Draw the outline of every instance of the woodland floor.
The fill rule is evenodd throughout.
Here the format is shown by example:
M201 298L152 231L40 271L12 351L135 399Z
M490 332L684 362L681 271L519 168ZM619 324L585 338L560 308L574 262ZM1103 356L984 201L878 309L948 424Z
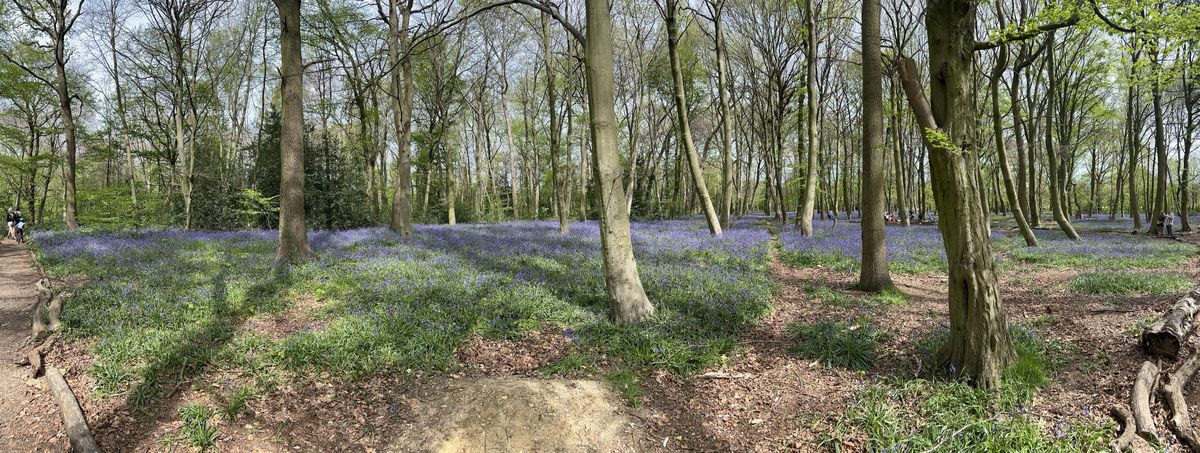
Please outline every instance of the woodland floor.
M551 377L545 370L578 351L561 327L548 324L514 339L471 337L453 353L458 366L450 373L409 370L352 380L324 372L281 381L270 394L247 400L231 417L212 417L215 451L858 451L870 449L866 433L845 418L867 388L884 383L905 382L929 373L917 343L947 325L946 278L937 274L893 275L907 302L878 308L874 323L887 332L876 360L866 371L834 367L791 353L796 338L787 331L792 323L832 319L855 322L862 310L823 303L813 295L813 286L823 286L852 299L866 296L851 290L856 274L819 267L796 268L781 263L772 251L770 274L779 286L769 314L740 336L738 344L720 365L687 377L664 370L646 370L626 387L611 384L605 357L576 373ZM1048 434L1067 424L1086 424L1105 431L1110 425L1107 407L1128 401L1130 385L1143 357L1136 345L1137 326L1169 307L1179 294L1156 296L1083 295L1066 285L1085 269L1045 266L1022 266L999 273L1001 291L1010 324L1026 326L1059 346L1052 380L1023 408ZM48 362L62 368L79 397L92 428L105 451L194 451L182 438L189 430L186 411L197 400L229 408L229 394L247 380L245 367L208 367L197 371L181 369L161 401L149 411L132 403L129 393L107 398L82 389L97 389L90 339L68 337L47 354ZM1 452L21 437L20 450L60 451L65 448L56 411L43 392L25 383L24 371L6 362L0 377ZM32 277L19 265L23 250L0 244L0 258L11 264L0 269L0 352L7 358L26 341ZM301 305L261 318L247 326L269 336L284 337L321 321ZM1199 255L1175 270L1200 281ZM1191 385L1185 392L1189 404L1200 408L1200 389ZM1200 244L1200 238L1192 234L1179 240ZM1097 233L1117 239L1128 233ZM1181 451L1168 441L1167 451Z

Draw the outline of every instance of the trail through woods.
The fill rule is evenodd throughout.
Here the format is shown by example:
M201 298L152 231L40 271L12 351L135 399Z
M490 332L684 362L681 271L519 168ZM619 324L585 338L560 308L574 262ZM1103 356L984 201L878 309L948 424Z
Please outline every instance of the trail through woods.
M28 368L19 366L17 360L24 352L29 342L31 313L35 300L34 284L39 278L24 247L9 240L2 240L0 244L0 364L0 452L17 451L64 451L67 446L57 408L46 391L44 380L32 380Z

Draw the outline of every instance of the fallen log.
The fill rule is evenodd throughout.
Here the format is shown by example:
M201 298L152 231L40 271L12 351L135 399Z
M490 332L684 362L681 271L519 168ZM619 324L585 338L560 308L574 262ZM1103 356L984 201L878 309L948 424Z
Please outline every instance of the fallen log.
M60 370L54 367L48 367L45 378L49 388L60 409L73 452L78 453L96 453L100 451L88 427L77 399L62 375Z
M1194 318L1200 310L1200 304L1197 300L1197 291L1193 290L1167 310L1159 320L1144 330L1141 336L1140 342L1141 346L1146 353L1152 356L1169 358L1173 360L1177 357L1181 347L1193 333L1195 326Z
M1200 368L1200 354L1194 352L1176 371L1167 374L1164 378L1161 391L1167 406L1171 412L1171 416L1167 421L1168 426L1180 441L1193 453L1200 453L1200 439L1191 425L1187 404L1183 392L1184 387Z
M1122 405L1114 405L1109 412L1112 417L1117 421L1118 427L1118 435L1110 444L1111 453L1121 453L1130 449L1130 445L1136 437L1136 426L1132 416L1129 411Z
M1154 419L1151 410L1150 398L1159 373L1159 367L1150 361L1144 361L1138 374L1131 393L1132 397L1131 405L1137 434L1155 446L1159 443L1157 437Z

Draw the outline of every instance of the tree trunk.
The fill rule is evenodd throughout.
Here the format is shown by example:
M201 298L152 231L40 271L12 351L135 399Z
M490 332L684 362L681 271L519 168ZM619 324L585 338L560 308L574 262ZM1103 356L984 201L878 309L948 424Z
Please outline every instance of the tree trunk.
M279 238L276 263L300 262L308 259L313 255L306 236L304 196L304 163L303 66L301 51L301 25L300 0L274 0L281 22L280 44L281 50L281 108L280 157L281 162Z
M611 18L607 0L586 0L586 32L585 55L589 113L593 147L593 173L599 194L601 243L606 285L612 318L619 324L635 324L654 314L655 310L646 295L641 282L633 253L629 220L626 210L626 195L622 180L622 169L618 150L614 98L613 44Z
M1156 73L1155 80L1151 83L1154 125L1154 136L1157 166L1156 183L1154 195L1154 207L1152 212L1155 216L1167 210L1167 179L1170 172L1166 145L1162 104L1162 90ZM1154 234L1160 233L1162 228L1157 222L1152 220L1150 232ZM1158 59L1152 54L1152 65L1159 64Z
M931 105L924 99L914 61L901 58L898 67L909 102L922 128L929 153L934 196L939 214L939 225L948 258L948 288L950 320L950 336L937 355L937 361L970 378L981 388L999 388L1002 373L1016 358L999 292L986 217L979 204L980 194L976 176L978 163L973 127L976 119L971 93L976 10L973 0L932 0L927 7L926 22L930 51Z
M715 236L722 235L721 224L716 211L712 204L705 180L702 165L694 141L691 129L681 64L678 53L679 38L680 38L676 16L678 7L677 0L665 0L664 15L668 37L668 52L673 80L674 94L678 128L692 178L693 186L700 201L710 233Z
M989 86L992 100L991 104L992 122L994 137L997 149L997 164L1001 170L1004 185L1013 216L1028 247L1037 247L1039 242L1027 223L1010 173L1004 140L999 98L1000 93L999 82L1008 59L1008 51L1007 46L1001 46L998 60L989 80Z
M550 120L549 125L549 140L551 167L551 180L553 188L554 205L559 224L561 234L565 235L569 233L569 225L568 221L569 209L565 204L566 197L565 190L560 171L561 158L560 129L555 86L555 74L552 67L552 57L548 15L542 14L542 24L544 55L544 62L546 73L546 87Z
M393 67L399 65L399 71L392 70L391 83L392 94L396 99L392 114L397 140L396 180L389 226L391 230L405 237L411 236L413 232L411 177L411 150L412 79L411 58L406 48L409 44L407 33L412 4L412 0L389 0L389 62ZM397 8L404 2L403 13L398 15Z
M1057 106L1056 92L1059 90L1054 57L1056 31L1050 31L1048 37L1046 64L1048 80L1045 120L1045 144L1047 152L1047 170L1050 180L1050 201L1052 214L1059 227L1070 240L1077 241L1081 239L1071 224L1067 216L1069 206L1065 206L1065 189L1066 183L1060 169L1058 160L1060 143L1056 143L1053 136L1054 127L1053 120ZM1063 162L1064 168L1067 163Z
M880 0L863 0L862 15L863 80L862 103L863 107L862 174L862 211L873 214L862 217L861 239L862 243L862 261L857 288L864 291L879 291L892 286L889 272L885 246L884 219L878 214L884 210L884 193L887 189L884 168L886 161L882 139L883 117L882 71L880 19Z
M722 188L719 212L720 224L723 228L730 228L730 214L734 197L734 164L732 158L732 132L729 94L727 75L727 65L722 20L724 0L718 0L713 7L714 37L718 76L719 110L721 124L722 142Z
M806 178L802 205L798 211L800 231L803 236L812 236L813 232L812 220L817 187L817 158L820 146L818 135L817 110L820 94L817 86L816 75L817 53L814 0L805 0L806 54L806 86L808 90L807 117L807 141L809 145L807 160ZM866 213L870 215L883 215L879 213Z

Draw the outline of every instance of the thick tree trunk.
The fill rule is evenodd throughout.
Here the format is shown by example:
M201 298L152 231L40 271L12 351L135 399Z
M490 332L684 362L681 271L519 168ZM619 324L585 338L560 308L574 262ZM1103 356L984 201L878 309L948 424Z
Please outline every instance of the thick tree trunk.
M884 220L878 213L884 211L884 195L886 184L884 168L886 161L883 145L882 129L883 125L882 64L880 26L880 0L863 0L862 15L863 81L862 101L863 105L862 176L862 211L872 214L862 217L861 239L862 243L862 261L857 289L868 291L879 291L892 286L886 254ZM902 208L901 216L907 217Z
M663 11L668 35L668 51L673 81L674 99L679 133L692 178L693 186L700 201L710 233L715 236L720 236L722 232L721 224L710 197L705 180L702 166L693 138L691 129L681 64L678 53L679 40L680 38L676 16L678 7L677 0L666 0Z
M635 324L654 314L655 310L646 295L641 283L633 253L629 220L626 210L626 195L622 179L622 171L617 144L617 125L614 106L614 78L611 16L607 0L586 0L587 37L585 47L586 76L593 150L593 173L599 193L600 231L605 278L611 314L615 322L622 324Z
M392 70L391 83L391 90L395 100L392 116L397 139L396 182L389 225L391 230L405 237L411 236L413 232L410 146L411 140L412 85L411 59L407 51L400 48L408 46L407 32L412 4L412 0L389 0L389 63L394 66L399 66L399 71ZM403 14L398 14L401 2L404 3Z
M1136 133L1134 115L1135 87L1131 83L1127 92L1126 127L1126 133L1128 137L1128 147L1129 151L1127 181L1129 201L1129 213L1132 219L1134 231L1139 231L1143 227L1138 202L1139 195L1137 190L1138 152L1140 141L1139 134ZM1133 62L1136 63L1137 58L1135 53Z
M950 337L936 356L939 362L972 379L977 386L990 389L999 387L1002 373L1016 358L999 292L986 217L979 204L980 192L976 177L978 164L973 127L976 120L974 105L970 98L976 14L975 2L971 0L932 0L927 7L926 24L930 42L931 104L924 98L914 62L908 58L899 60L898 67L909 102L924 132L926 145L930 152L931 171L941 231L948 261Z
M306 235L304 198L304 163L303 66L301 51L301 27L300 0L275 0L281 22L280 44L281 50L281 96L282 102L280 142L281 177L280 182L280 218L278 247L276 263L287 263L307 260L312 254Z

